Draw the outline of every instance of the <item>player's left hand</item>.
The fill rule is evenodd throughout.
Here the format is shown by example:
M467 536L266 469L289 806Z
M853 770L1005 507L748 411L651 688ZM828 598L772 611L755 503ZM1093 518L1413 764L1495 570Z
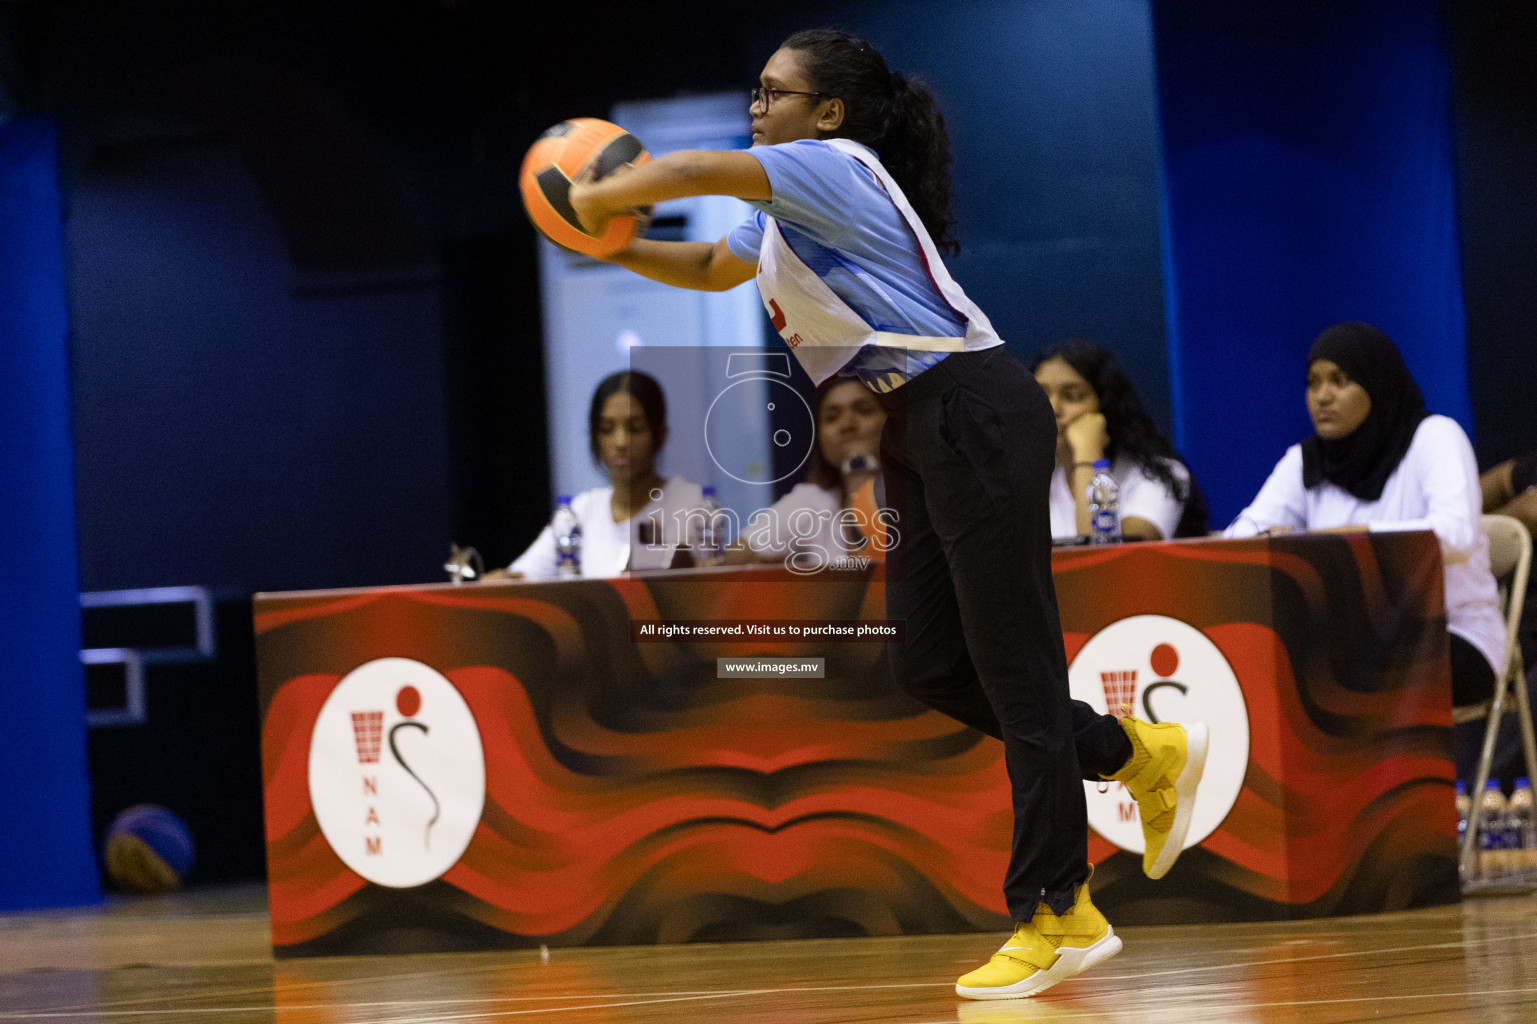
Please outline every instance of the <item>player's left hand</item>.
M601 196L597 194L597 182L593 170L590 166L583 169L573 181L567 196L584 232L595 237L601 236L613 214L602 209Z
M647 215L639 209L615 209L605 204L602 183L613 181L634 169L634 163L625 163L616 168L603 179L597 179L591 166L584 168L573 181L568 196L584 232L595 237L602 235L612 217L621 213L629 213L635 215Z

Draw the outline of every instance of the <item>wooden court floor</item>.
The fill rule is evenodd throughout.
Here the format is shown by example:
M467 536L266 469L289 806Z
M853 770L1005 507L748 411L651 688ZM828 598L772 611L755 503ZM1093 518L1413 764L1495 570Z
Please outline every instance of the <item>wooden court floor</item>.
M107 904L103 909L0 917L0 1022L283 1022L412 1022L416 1024L516 1020L557 1024L739 1022L783 1024L1069 1021L1078 1024L1412 1021L1494 1024L1537 1021L1537 896L1492 898L1447 908L1306 922L1123 928L1124 948L1115 958L1035 999L973 1004L954 997L952 979L986 957L1003 936L974 935L552 950L547 959L534 952L273 961L268 952L264 891L253 886Z

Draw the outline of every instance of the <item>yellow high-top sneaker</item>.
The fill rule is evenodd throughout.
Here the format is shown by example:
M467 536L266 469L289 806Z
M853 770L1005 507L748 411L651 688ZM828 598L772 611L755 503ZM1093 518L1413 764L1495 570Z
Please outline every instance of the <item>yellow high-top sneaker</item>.
M1116 954L1122 943L1102 914L1091 903L1087 881L1076 889L1074 905L1062 915L1053 914L1044 902L1038 905L1031 921L1017 924L1013 935L985 965L961 977L955 986L958 996L980 1000L1016 998L1034 995Z
M1208 744L1207 725L1200 723L1184 726L1173 723L1152 724L1127 716L1120 721L1133 747L1132 757L1120 771L1104 778L1124 783L1138 803L1145 842L1143 869L1149 878L1158 879L1167 873L1181 853L1190 822L1197 789L1204 767Z

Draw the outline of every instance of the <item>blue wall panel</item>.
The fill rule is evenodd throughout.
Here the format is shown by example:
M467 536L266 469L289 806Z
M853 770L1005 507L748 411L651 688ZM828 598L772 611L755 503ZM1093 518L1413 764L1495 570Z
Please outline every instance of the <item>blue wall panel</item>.
M89 835L83 673L78 656L80 629L68 385L63 232L57 178L57 144L53 124L41 118L0 124L0 781L0 910L91 903L101 898Z
M86 162L71 177L67 228L81 571L84 590L192 584L247 590L368 585L437 579L452 536L445 402L454 400L443 367L441 292L433 267L396 279L351 267L309 277L294 265L264 194L236 147L215 141L176 145L152 138Z
M1286 447L1311 433L1303 402L1304 357L1313 337L1330 323L1353 318L1375 323L1397 341L1433 412L1450 415L1471 431L1458 248L1450 79L1439 9L1433 0L1371 0L1346 5L1309 0L1281 5L1236 5L1206 0L1154 0L1153 9L1165 182L1165 261L1175 438L1205 487L1218 526L1250 500Z

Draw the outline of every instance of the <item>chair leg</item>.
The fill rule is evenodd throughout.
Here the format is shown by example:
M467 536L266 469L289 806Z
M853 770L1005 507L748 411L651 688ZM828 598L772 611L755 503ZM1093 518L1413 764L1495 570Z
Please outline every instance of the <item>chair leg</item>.
M1471 805L1459 863L1461 877L1465 883L1476 876L1474 859L1478 844L1477 831L1482 822L1482 795L1492 764L1492 759L1499 727L1504 711L1504 703L1509 680L1508 670L1497 679L1492 702L1488 715L1484 740L1476 774L1476 780L1471 794Z
M1537 739L1534 735L1534 725L1531 712L1528 684L1523 657L1518 646L1511 651L1512 671L1512 685L1516 692L1516 700L1528 778L1537 782L1537 746ZM1525 849L1520 868L1526 881L1537 880L1537 852Z
M1525 668L1521 653L1518 648L1513 654L1513 662L1512 681L1515 688L1526 764L1528 771L1528 778L1537 784L1537 737L1534 737L1534 728L1530 705Z

